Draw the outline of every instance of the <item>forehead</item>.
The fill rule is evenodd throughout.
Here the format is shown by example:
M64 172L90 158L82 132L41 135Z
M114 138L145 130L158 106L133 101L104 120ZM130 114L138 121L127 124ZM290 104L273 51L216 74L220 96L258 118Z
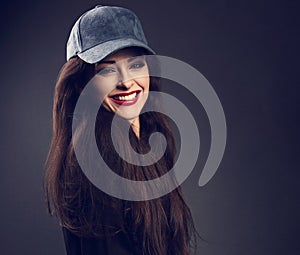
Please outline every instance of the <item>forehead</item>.
M138 50L133 48L124 48L126 49L122 49L110 55L101 61L100 64L103 61L113 61L115 62L123 60L140 55L142 55L142 50Z

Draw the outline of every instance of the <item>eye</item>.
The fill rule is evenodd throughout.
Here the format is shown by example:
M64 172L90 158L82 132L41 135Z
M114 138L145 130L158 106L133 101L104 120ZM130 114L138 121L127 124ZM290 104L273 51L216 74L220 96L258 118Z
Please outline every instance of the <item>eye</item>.
M97 74L102 75L107 75L113 73L114 73L116 72L115 68L111 67L105 67L101 69L97 72Z
M135 62L137 63L133 63L130 67L130 69L137 69L141 68L145 66L145 63L141 62Z

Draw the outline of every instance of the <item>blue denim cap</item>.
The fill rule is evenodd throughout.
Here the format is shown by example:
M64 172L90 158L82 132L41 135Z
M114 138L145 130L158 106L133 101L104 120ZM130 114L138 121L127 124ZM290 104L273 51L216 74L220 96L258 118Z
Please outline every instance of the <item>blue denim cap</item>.
M96 6L95 8L90 10L85 13L77 20L72 29L67 44L67 61L76 55L86 62L92 64L99 62L112 53L124 48L134 46L143 48L154 54L155 53L148 45L139 20L135 14L131 11L122 7L106 6Z

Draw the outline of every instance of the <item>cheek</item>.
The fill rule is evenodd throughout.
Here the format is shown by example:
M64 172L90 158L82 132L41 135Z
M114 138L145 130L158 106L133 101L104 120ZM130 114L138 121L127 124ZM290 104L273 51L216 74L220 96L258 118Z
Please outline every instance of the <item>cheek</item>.
M107 96L111 91L115 89L115 85L110 82L106 81L103 79L99 78L94 81L94 84L96 92L101 100L106 100L107 102Z
M108 97L105 97L102 103L102 104L104 107L106 109L110 111L114 111L114 110L110 102Z
M147 77L145 83L145 89L143 89L147 92L149 92L150 83L150 79L151 78Z
M144 92L148 92L149 90L150 82L150 78L148 77L144 77L146 78L142 78L138 79L138 84L142 87Z

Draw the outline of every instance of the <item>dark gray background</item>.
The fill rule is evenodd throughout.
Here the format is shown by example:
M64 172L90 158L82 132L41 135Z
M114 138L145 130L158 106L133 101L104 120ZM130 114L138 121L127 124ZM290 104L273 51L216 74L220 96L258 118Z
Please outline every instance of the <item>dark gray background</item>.
M214 178L205 186L200 188L196 185L202 169L195 170L183 186L187 200L192 210L199 233L207 241L199 243L198 255L231 255L300 254L299 234L300 230L299 145L299 47L300 43L299 28L299 4L295 1L217 1L213 0L199 1L136 1L77 1L12 1L2 4L0 17L1 82L0 108L1 114L1 166L0 192L1 204L0 253L5 255L26 254L65 254L62 238L57 222L47 215L42 185L44 172L43 167L51 137L51 112L54 84L59 70L65 60L65 45L71 26L80 14L97 4L121 5L135 11L141 20L150 45L160 54L178 58L197 68L213 85L223 105L228 125L228 143L222 163ZM206 161L204 156L199 165Z

